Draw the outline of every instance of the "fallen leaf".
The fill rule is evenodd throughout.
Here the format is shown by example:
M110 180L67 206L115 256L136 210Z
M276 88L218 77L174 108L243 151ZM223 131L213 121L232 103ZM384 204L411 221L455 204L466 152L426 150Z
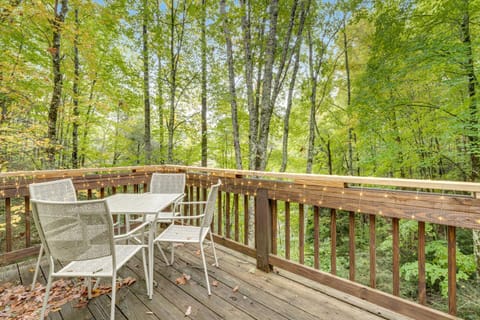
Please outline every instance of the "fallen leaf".
M198 250L194 253L199 256L201 253L201 252L202 251Z
M256 270L256 269L257 268L253 267L247 271L250 272L248 273L255 274Z
M187 281L191 279L191 275L185 274L184 272L183 277L186 279L184 280L188 280Z
M235 286L232 290L233 292L237 292L239 289L239 285Z
M155 314L151 311L146 311L146 314L149 315L153 315Z
M219 282L215 280L212 282L212 286L213 286L217 287L219 283L217 283Z
M185 313L185 316L190 316L191 312L191 308L192 310L191 306L188 306L188 307Z
M181 285L185 285L187 281L185 278L186 277L180 276L182 277L179 277L175 280L176 284Z

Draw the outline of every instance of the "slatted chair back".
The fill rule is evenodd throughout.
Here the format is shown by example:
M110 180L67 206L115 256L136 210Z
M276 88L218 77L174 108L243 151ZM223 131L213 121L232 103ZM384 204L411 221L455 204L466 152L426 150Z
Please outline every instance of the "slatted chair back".
M113 226L112 217L109 211L105 200L98 200L74 202L56 202L40 200L32 200L32 210L38 226L40 236L45 247L46 252L53 258L62 261L77 261L93 259L110 256L114 259Z
M57 180L39 183L34 183L29 185L30 198L34 200L63 201L64 202L72 201L76 201L77 199L75 188L71 179L60 179L62 180Z
M184 193L186 181L186 177L184 173L153 173L151 178L150 187L150 193Z

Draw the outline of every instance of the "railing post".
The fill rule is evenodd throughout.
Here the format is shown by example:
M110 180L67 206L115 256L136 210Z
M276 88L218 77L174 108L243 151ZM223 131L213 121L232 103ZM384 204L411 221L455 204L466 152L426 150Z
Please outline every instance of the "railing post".
M269 263L269 256L272 246L271 242L272 228L272 217L271 208L268 197L268 190L264 189L258 189L257 192L255 206L255 211L256 219L255 230L256 252L257 268L265 272L270 272L273 268Z

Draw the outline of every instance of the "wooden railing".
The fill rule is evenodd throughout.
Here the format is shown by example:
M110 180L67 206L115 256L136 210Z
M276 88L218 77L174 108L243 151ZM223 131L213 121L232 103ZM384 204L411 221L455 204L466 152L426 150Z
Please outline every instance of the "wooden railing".
M33 228L30 215L28 183L71 177L81 198L100 198L116 192L141 192L146 190L152 172L185 172L187 176L187 199L192 200L205 199L207 188L221 178L222 182L217 205L218 209L212 225L216 242L256 258L258 268L268 272L277 267L300 275L414 318L435 319L453 319L457 312L457 279L456 236L457 228L480 230L480 200L476 196L480 191L480 184L456 182L295 174L230 170L177 166L141 166L133 167L0 173L0 198L4 202L0 207L0 218L4 216L0 262L6 264L38 252L38 239L33 236ZM444 226L448 249L448 314L428 307L426 271L426 225ZM418 225L416 240L418 248L418 276L417 303L400 297L401 279L400 227L403 221L415 221ZM377 227L380 222L390 224L392 241L391 292L380 291L377 281ZM369 243L368 260L369 279L362 285L357 278L357 264L356 233L359 222L368 227ZM340 227L343 222L346 235L340 234L343 238L348 237L348 254L342 259L348 259L348 276L337 276L339 270L337 253ZM329 229L327 236L319 234L322 227ZM191 208L187 214L194 214L201 208ZM313 226L313 231L306 231L307 223ZM321 246L326 240L329 244L327 250ZM328 265L327 270L320 270L324 264Z

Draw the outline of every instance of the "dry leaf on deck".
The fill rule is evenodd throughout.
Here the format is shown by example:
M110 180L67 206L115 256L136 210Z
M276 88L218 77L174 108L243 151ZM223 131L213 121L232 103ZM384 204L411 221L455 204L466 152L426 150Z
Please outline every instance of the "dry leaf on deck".
M151 311L146 311L146 314L149 315L153 315L155 314Z
M185 316L189 316L191 313L191 306L188 306L188 307L185 313Z
M185 278L186 277L180 276L182 277L178 277L175 281L176 284L181 285L185 285L187 281Z
M215 280L212 282L212 286L213 286L217 287L219 283L217 283L219 282Z
M233 292L237 292L239 289L239 285L235 286L232 290Z
M201 253L201 252L202 251L198 250L194 253L199 256Z
M250 273L253 274L256 272L256 268L254 267L253 267L247 271Z
M191 279L191 275L190 275L183 273L183 277L184 277L186 281L187 279L187 281Z

